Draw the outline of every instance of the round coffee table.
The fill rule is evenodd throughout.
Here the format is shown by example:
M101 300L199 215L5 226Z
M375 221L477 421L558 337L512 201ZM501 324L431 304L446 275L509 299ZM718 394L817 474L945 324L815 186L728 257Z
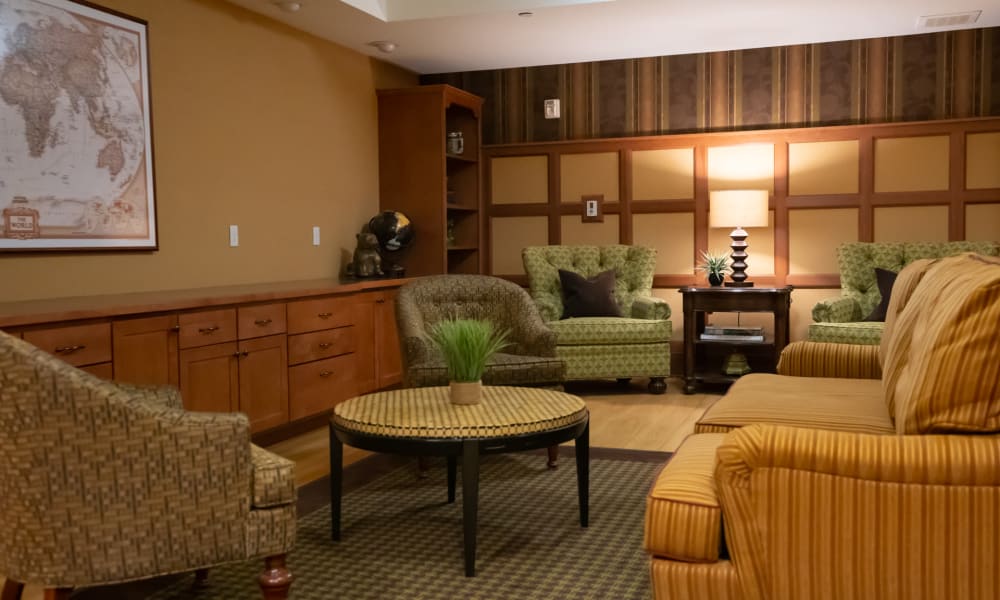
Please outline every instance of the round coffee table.
M448 501L454 503L457 459L462 456L463 526L466 576L474 576L478 501L479 459L481 455L543 448L575 439L580 521L582 527L588 526L589 466L589 412L580 397L547 389L503 386L484 386L482 403L471 405L455 405L450 402L447 387L414 388L382 392L356 397L337 405L330 421L330 463L331 531L333 540L340 540L343 444L371 451L421 456L446 456L448 463Z

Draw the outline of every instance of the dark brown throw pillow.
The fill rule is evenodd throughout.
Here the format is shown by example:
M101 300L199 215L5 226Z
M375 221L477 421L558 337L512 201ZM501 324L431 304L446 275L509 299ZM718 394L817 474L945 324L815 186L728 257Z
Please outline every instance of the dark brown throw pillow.
M865 321L876 322L884 322L886 318L888 305L890 301L892 288L898 273L879 268L875 268L876 279L881 297L881 301L865 319Z
M564 309L562 319L577 317L595 317L604 316L619 317L623 316L620 307L614 297L613 293L616 281L614 270L609 270L601 273L590 279L585 278L577 273L560 269L559 274L561 284Z

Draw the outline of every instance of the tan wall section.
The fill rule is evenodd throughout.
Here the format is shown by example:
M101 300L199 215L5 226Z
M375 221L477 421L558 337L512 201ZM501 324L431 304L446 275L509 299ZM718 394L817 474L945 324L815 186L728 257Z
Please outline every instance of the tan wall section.
M834 289L795 289L792 293L792 302L790 308L790 341L806 340L809 326L813 321L812 316L812 309L819 301L829 298L835 298L841 295L839 287Z
M874 212L874 242L913 241L939 242L948 241L948 206L921 206L919 207L875 207Z
M590 223L583 223L580 216L574 215L563 215L561 219L561 245L607 245L619 243L619 215L605 215L604 222Z
M543 216L531 217L495 217L490 220L492 245L491 252L491 273L495 275L504 275L525 274L520 250L527 246L548 244L548 218Z
M683 342L684 337L683 320L683 297L676 288L653 288L653 296L664 299L670 307L671 311L670 322L671 320L672 333L671 340L679 342ZM684 375L681 371L673 375Z
M966 141L966 189L1000 188L1000 137L1000 133L968 134Z
M548 199L548 156L526 156L524 157L500 157L491 159L491 202L496 204L547 203Z
M859 145L857 140L796 143L789 144L789 195L813 195L824 194L857 193L859 188Z
M561 155L561 163L560 168L561 176L561 202L565 203L572 202L580 203L584 195L603 194L605 202L617 202L619 198L618 167L618 153L614 152L604 153L570 154Z
M874 191L879 192L894 192L948 190L949 156L949 136L923 136L903 138L884 138L875 140L874 179Z
M661 214L633 214L633 244L653 247L657 249L656 274L693 274L692 259L694 252L694 213L665 213Z
M707 156L709 190L756 189L766 189L773 194L774 161L774 145L757 143L729 146L708 147Z
M789 274L839 274L835 247L844 242L858 241L858 209L797 209L789 211Z
M102 0L103 5L150 22L151 90L159 245L159 252L13 255L0 256L5 281L18 281L17 286L3 286L0 301L318 278L337 275L343 254L354 250L355 234L378 209L378 168L375 88L415 85L417 76L226 3L189 0L150 2L143 0ZM228 225L240 226L240 247L228 248ZM311 246L311 226L321 226L322 246Z
M965 239L972 241L1000 241L1000 203L993 203L989 204L974 204L966 206L966 232Z
M769 211L769 226L765 228L746 228L748 235L746 241L748 245L746 251L748 255L746 273L750 282L756 275L774 275L774 212ZM709 228L708 233L709 251L730 254L732 239L730 238L731 228Z
M632 152L632 168L633 200L689 199L694 197L694 153L693 148L636 151Z

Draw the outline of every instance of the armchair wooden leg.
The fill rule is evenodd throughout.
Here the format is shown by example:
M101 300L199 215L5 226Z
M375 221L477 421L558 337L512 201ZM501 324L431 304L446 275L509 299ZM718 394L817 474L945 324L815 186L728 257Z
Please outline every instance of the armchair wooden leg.
M44 590L43 596L44 600L68 600L72 591L72 588L49 588Z
M0 595L0 600L21 600L22 595L24 588L24 583L14 581L7 579L4 584L2 592Z
M286 566L286 554L265 557L265 569L258 579L263 595L264 600L287 600L289 589L294 578Z
M547 467L551 469L557 468L557 463L559 455L559 445L548 446L547 450L548 456Z
M649 392L653 394L664 394L667 390L667 385L665 381L665 377L652 377L649 382L648 387Z

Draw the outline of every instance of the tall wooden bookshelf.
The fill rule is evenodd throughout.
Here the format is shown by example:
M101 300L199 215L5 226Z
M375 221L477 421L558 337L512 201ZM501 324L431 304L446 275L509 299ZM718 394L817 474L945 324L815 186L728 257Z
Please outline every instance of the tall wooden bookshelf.
M484 252L480 245L483 238L481 211L481 169L480 154L482 98L448 85L430 85L409 88L378 90L380 209L401 211L411 219L415 232L414 242L392 259L405 266L407 276L447 273L483 273ZM447 135L452 132L461 132L465 147L461 155L447 152ZM454 233L449 240L449 222Z

